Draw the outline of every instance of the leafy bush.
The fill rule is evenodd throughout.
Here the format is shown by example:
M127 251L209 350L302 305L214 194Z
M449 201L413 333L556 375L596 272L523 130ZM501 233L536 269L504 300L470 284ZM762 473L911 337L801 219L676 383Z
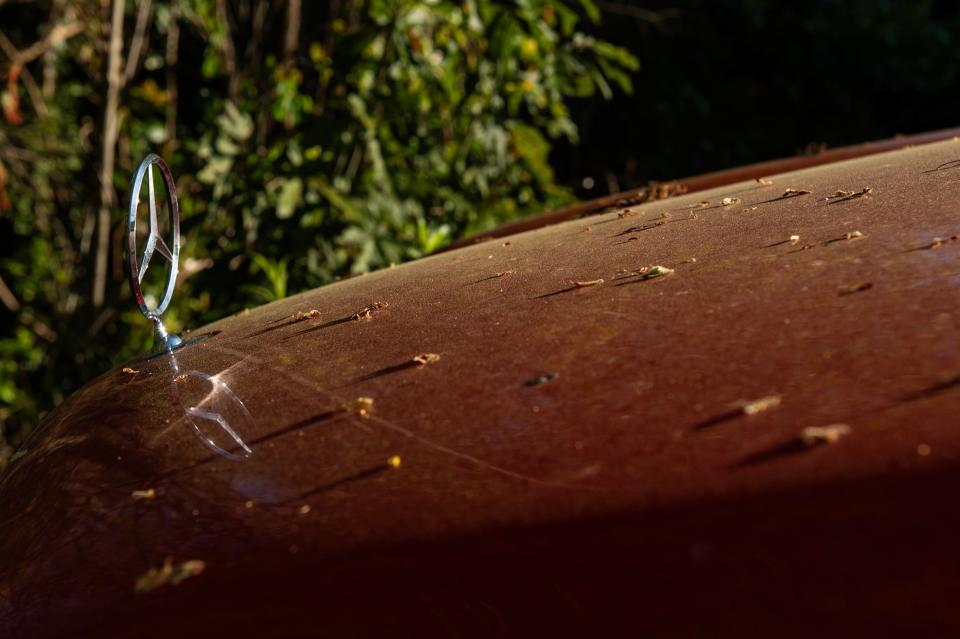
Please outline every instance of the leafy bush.
M637 60L623 49L591 37L581 29L601 17L593 3L534 0L344 0L303 5L300 0L157 0L118 7L122 37L99 0L39 1L0 6L1 47L8 60L2 103L5 124L0 131L0 290L0 421L10 442L16 443L45 410L95 374L147 347L151 336L123 281L124 206L133 169L148 151L160 151L178 176L183 231L182 280L166 317L175 331L341 277L428 254L453 239L572 199L556 182L548 158L551 138L577 139L566 105L572 97L613 96L613 85L629 93ZM96 169L104 170L109 184L102 190ZM97 222L101 206L109 224ZM111 34L119 48L111 58ZM111 85L110 62L118 64ZM109 144L114 125L118 144Z

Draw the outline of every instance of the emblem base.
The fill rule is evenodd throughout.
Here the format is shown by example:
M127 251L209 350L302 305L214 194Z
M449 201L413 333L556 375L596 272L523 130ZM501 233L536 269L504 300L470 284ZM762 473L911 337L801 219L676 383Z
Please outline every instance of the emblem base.
M157 353L172 351L181 345L184 341L178 335L168 333L165 327L159 317L154 316L150 318L154 324L154 342L153 351Z

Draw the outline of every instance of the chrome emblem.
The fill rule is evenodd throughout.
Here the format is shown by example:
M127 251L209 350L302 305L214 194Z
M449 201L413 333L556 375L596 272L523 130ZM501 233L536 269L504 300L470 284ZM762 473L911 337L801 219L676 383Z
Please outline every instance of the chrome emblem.
M171 300L177 279L180 245L179 208L174 180L169 166L156 154L148 154L140 164L134 176L131 191L128 220L128 240L129 282L136 302L142 314L155 325L156 335L155 350L169 350L182 343L178 337L168 335L160 318ZM161 300L155 308L149 308L140 285L155 252L170 262L171 266ZM154 181L154 164L161 173L168 198L171 223L172 247L161 237L157 213L157 205ZM137 256L137 214L144 175L148 178L149 234L144 252L139 262Z

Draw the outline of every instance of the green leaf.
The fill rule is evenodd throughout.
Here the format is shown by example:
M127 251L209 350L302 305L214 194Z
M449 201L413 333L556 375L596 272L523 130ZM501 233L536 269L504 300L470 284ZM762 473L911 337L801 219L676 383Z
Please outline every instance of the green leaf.
M279 219L288 219L293 216L296 209L302 202L303 182L298 176L294 178L286 179L282 181L276 207L276 214Z
M580 4L589 20L595 24L601 23L601 11L592 0L580 0Z
M252 117L247 114L240 111L232 101L227 101L224 106L224 111L217 119L217 123L221 130L234 139L240 141L247 140L252 134L254 129Z
M548 161L550 145L540 132L536 129L518 122L514 122L509 125L510 136L517 155L525 161L538 182L548 184L553 182L553 170Z

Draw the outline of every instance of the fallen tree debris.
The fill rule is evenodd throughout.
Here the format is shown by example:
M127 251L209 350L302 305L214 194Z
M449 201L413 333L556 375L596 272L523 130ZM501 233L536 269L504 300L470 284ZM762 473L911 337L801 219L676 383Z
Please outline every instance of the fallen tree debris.
M770 395L755 400L742 402L741 405L741 410L745 415L752 416L765 411L776 407L780 405L782 398L780 395Z
M575 288L583 288L587 287L596 286L604 283L604 279L600 277L599 279L583 281L570 281L571 286Z
M653 265L651 266L646 266L638 268L633 272L642 277L640 279L653 279L674 273L674 269L669 268L662 265Z
M201 560L188 560L174 565L172 557L167 557L160 568L151 568L137 580L134 589L135 593L144 594L166 585L176 585L187 579L201 574L206 568L205 562Z
M555 380L560 376L555 373L544 373L525 382L525 386L532 387L541 385Z
M861 198L873 193L872 187L866 187L859 191L854 192L852 191L838 190L834 196L829 196L823 199L822 201L837 202Z
M433 353L423 353L417 355L413 357L412 362L419 366L421 366L434 363L440 360L440 355Z
M957 241L960 236L954 235L948 238L934 237L931 242L928 248L932 249L937 248L944 245L948 243Z
M376 301L371 304L363 308L352 316L352 320L357 321L363 319L371 318L373 314L387 307L388 303L381 301Z
M865 282L847 286L849 287L842 288L839 292L840 295L847 295L869 290L874 286L871 282Z
M800 440L805 446L811 447L823 444L834 444L842 437L848 435L852 432L850 427L845 424L833 424L828 426L818 427L805 427L801 433Z
M307 319L316 319L320 317L320 312L316 309L312 309L306 312L298 311L293 314L293 321L301 321Z
M350 402L343 405L344 410L351 412L362 418L368 418L372 416L374 412L374 400L369 397L358 397Z

